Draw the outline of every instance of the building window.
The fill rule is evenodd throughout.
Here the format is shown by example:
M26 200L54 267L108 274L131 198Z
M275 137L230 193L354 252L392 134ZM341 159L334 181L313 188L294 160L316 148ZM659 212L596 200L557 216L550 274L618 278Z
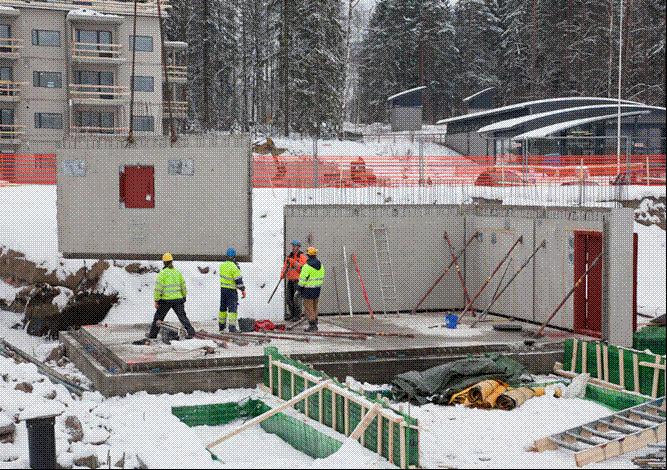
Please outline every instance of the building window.
M133 116L133 131L139 131L154 132L154 116Z
M14 109L4 109L0 109L0 138L7 138L11 139L15 137L14 133L16 130L14 124Z
M62 114L58 113L35 113L34 116L35 128L40 129L63 129L63 119Z
M62 88L62 74L59 72L33 71L33 86L35 87L58 88Z
M0 39L6 39L11 38L11 29L10 25L4 24L0 24Z
M114 116L113 112L83 111L77 111L74 116L75 124L82 132L101 133L114 133Z
M40 30L32 30L32 44L39 46L60 47L61 43L60 32L58 31Z
M130 49L131 52L136 44L136 51L147 52L153 52L153 38L150 36L141 36L137 35L137 36L130 35L129 39Z
M80 51L99 51L99 57L112 57L112 50L111 46L112 42L112 35L111 31L97 30L82 30L76 29L76 42L77 40L76 48Z
M134 76L134 79L132 80L132 84L134 91L143 92L154 92L154 77L150 76Z

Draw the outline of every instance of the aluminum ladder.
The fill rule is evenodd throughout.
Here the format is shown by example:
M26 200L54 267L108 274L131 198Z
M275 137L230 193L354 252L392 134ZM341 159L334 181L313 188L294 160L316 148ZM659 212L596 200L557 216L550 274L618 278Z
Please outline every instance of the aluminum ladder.
M394 311L398 314L397 303L397 294L388 242L388 232L385 226L375 226L371 225L371 229L373 237L376 264L382 299L383 312Z
M574 452L575 462L579 466L602 461L645 447L665 439L666 422L665 415L665 398L663 397L618 412L601 419L540 439L534 443L537 451L564 449Z

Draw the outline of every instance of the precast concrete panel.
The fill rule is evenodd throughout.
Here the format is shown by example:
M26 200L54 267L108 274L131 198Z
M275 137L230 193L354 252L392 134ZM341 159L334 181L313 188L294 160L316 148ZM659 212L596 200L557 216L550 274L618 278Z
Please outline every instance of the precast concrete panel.
M246 137L230 137L223 145L175 147L162 147L83 149L74 148L59 150L57 157L58 231L59 249L65 257L78 258L157 259L166 251L171 251L177 259L219 260L229 246L235 247L241 261L251 261L251 198L249 182L250 140ZM120 174L124 167L135 165L154 167L154 208L126 208L120 200Z
M333 275L335 270L339 302L344 313L349 313L343 245L347 254L347 270L349 277L353 312L366 312L367 308L356 271L351 259L355 255L373 310L379 312L383 310L382 299L372 231L373 226L386 228L388 242L397 294L397 303L387 302L387 309L411 310L451 261L451 257L444 238L446 229L457 252L462 248L464 241L463 219L460 215L458 206L288 206L285 210L285 240L300 239L319 248L319 257L327 269L327 280L322 292L320 307L321 313L337 313L337 304ZM442 304L463 307L461 289L454 268L435 289L421 308L430 309L442 308Z
M473 307L478 310L484 310L491 302L506 269L507 270L500 289L508 282L524 260L528 258L534 249L533 228L533 219L513 216L508 213L503 217L472 215L466 217L467 225L470 231L479 231L481 240L472 247L471 260L467 272L467 283L471 298L479 291L489 277L491 279L475 301ZM530 320L532 316L532 299L533 295L532 272L524 270L516 278L503 294L493 305L490 311L504 315ZM521 236L523 240L516 246L503 264L499 264ZM501 266L491 278L498 265Z

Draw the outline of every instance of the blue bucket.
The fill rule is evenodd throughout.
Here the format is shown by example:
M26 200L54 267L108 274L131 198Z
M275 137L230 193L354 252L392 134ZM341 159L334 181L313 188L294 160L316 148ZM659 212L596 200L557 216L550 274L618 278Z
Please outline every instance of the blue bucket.
M452 329L456 329L457 327L458 322L459 318L458 315L454 314L447 314L445 317L445 324L446 328Z

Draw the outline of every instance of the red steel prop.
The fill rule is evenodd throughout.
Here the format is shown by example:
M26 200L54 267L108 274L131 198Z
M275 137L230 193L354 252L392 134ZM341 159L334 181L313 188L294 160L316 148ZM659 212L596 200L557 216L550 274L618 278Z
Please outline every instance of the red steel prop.
M417 309L421 306L434 289L442 280L447 274L451 268L454 264L453 260L446 268L443 272L436 280L434 283L427 291L412 310L411 313L415 314ZM479 237L479 232L475 232L467 241L465 245L462 250L458 253L458 257L462 256L473 239Z
M448 234L445 230L444 237L448 244L449 249L452 257L452 262L454 263L459 280L463 289L464 294L466 302L470 302L470 298L465 282L465 280L462 275L460 266L458 262L458 258L454 251L453 246L448 236Z
M469 310L473 303L481 294L489 284L492 279L501 267L509 257L513 251L519 244L523 242L523 236L520 236L517 240L512 246L507 253L496 267L489 277L484 282L479 290L471 300L465 307L460 316L459 319L463 317Z
M543 331L551 320L553 319L558 312L564 305L584 279L587 275L595 266L602 256L603 252L601 252L588 267L585 272L581 275L572 288L551 314L540 327L537 331L534 336L536 338L541 336Z
M357 262L357 258L355 254L352 254L352 260L359 279L363 295L367 305L369 313L371 318L375 318L366 289L363 280L360 269Z

